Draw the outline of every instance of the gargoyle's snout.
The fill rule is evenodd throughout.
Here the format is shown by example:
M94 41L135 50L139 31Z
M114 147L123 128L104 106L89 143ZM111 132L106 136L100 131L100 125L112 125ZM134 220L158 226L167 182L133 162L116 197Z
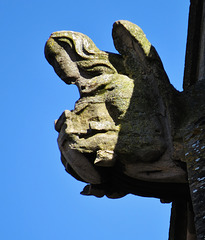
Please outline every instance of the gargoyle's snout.
M58 76L66 83L69 84L74 84L75 82L80 76L78 68L76 64L70 57L68 53L64 47L59 44L58 39L55 39L55 36L57 36L57 33L53 33L50 37L46 43L45 48L45 56L47 60L53 67Z

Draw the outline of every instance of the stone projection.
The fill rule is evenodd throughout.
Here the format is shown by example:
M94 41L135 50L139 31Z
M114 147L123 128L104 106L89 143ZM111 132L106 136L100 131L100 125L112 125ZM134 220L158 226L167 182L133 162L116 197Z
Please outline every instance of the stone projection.
M76 84L80 93L80 98L77 102L73 111L66 110L55 123L55 128L59 132L58 143L62 156L62 161L67 171L76 178L89 183L89 187L84 188L83 194L91 194L99 196L119 197L133 191L140 195L155 195L170 200L172 195L180 195L186 191L187 180L183 149L183 140L179 133L183 117L181 110L183 100L179 92L175 90L169 81L157 52L147 39L145 35L139 27L127 21L117 21L113 27L113 37L115 46L121 55L100 51L88 37L80 33L66 31L53 33L47 42L45 49L45 54L47 59L61 79L68 84ZM135 188L129 190L120 183L133 180L137 180L136 184L143 185L141 189ZM155 193L152 187L146 192L144 187L149 182L159 190ZM171 191L166 191L169 184ZM161 191L161 184L165 189Z
M159 56L142 31L138 26L128 21L121 20L114 23L112 34L115 47L119 54L112 53L99 50L89 37L81 33L70 31L53 32L47 42L45 48L45 57L53 67L58 76L67 84L74 84L78 87L80 94L80 99L76 102L74 111L65 110L55 124L55 129L59 132L58 141L62 162L67 172L77 179L87 184L81 193L84 195L93 195L97 197L120 198L130 193L136 195L159 198L163 202L173 202L169 240L189 240L196 239L192 203L189 186L189 172L186 165L202 161L205 149L201 142L204 135L204 126L205 122L204 111L205 98L203 81L188 87L182 92L178 92L170 83ZM196 157L195 151L200 152L200 157ZM198 178L203 179L201 174ZM192 192L197 190L191 188Z

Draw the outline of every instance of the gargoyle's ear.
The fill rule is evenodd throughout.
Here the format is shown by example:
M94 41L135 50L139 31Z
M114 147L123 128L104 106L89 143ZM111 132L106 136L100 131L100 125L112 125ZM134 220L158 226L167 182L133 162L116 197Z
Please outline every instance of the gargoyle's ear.
M113 35L114 44L116 49L122 56L131 58L144 65L146 65L146 60L152 60L152 59L161 61L156 51L146 37L146 36L140 27L128 21L124 20L119 20L113 24L112 37Z

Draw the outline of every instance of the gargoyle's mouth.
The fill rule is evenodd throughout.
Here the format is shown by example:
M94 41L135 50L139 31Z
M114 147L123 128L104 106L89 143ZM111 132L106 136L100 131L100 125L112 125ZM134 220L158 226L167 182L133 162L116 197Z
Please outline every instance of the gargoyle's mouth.
M103 182L102 179L101 174L97 171L95 167L83 154L76 150L71 148L70 146L70 142L67 140L66 142L65 140L63 145L59 144L59 146L61 153L64 157L65 161L65 166L67 170L67 165L73 169L73 170L83 181L94 184L100 184Z
M114 164L114 151L92 149L92 144L87 144L87 142L92 141L97 133L96 134L95 130L93 135L89 133L87 127L84 129L80 128L80 130L74 126L76 119L72 123L73 119L73 112L66 110L55 122L55 129L59 132L58 141L58 145L63 159L63 163L67 171L76 178L82 181L87 182L93 184L100 184L105 181L105 176L102 177L102 169L99 169L99 166L110 167ZM100 130L98 134L102 134L102 140L106 136ZM87 145L89 145L91 149L86 149Z
M62 161L67 171L76 178L88 183L96 184L100 184L102 183L102 179L101 175L97 170L93 163L86 155L82 153L78 150L72 147L73 143L76 139L69 139L69 135L67 134L66 133L66 125L67 127L66 120L71 116L69 116L71 112L67 110L60 116L60 118L59 119L55 121L55 129L59 132L58 141L58 145L61 152L62 157ZM77 134L75 137L78 138Z

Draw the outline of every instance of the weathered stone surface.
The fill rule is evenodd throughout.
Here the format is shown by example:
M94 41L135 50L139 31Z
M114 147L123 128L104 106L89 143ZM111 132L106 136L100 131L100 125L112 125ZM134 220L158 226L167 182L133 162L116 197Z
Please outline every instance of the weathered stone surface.
M205 118L201 118L200 120L190 125L186 130L185 139L184 137L185 145L185 152L186 150L185 156L187 164L188 173L188 177L193 205L195 216L196 230L198 239L204 239L205 219L205 213L204 209L205 203L205 165L204 166L205 158Z
M179 132L183 116L180 106L184 104L182 95L173 88L169 81L157 52L147 39L142 30L134 24L127 21L118 21L113 26L113 37L115 46L121 55L100 51L88 37L80 33L65 31L53 33L47 42L45 48L45 54L47 59L61 79L68 84L76 84L80 93L80 99L76 102L75 109L71 111L66 110L56 122L55 127L59 134L58 143L62 156L62 161L68 172L78 179L90 183L89 191L86 190L88 195L97 191L92 189L101 189L97 196L105 195L118 197L131 192L135 194L163 197L171 196L175 187L183 191L176 190L175 197L187 191L187 180L183 151L183 139ZM151 189L147 193L135 188L129 190L121 184L119 178L128 181L136 180L138 185L144 183L156 182L156 186L162 189L161 194Z
M196 1L191 1L189 17L189 24L187 41L186 60L184 78L184 89L187 91L190 98L186 100L192 108L188 115L189 122L184 129L185 158L187 163L187 168L191 199L193 207L196 233L196 237L198 240L205 239L205 166L204 168L205 153L204 149L205 143L204 139L205 137L205 65L205 1L195 0Z
M144 196L161 198L161 202L173 202L170 232L170 239L189 240L204 239L205 230L204 185L205 180L204 171L204 121L205 117L204 48L204 29L205 3L197 0L192 2L190 14L184 85L184 91L180 93L173 88L169 81L157 52L147 39L142 30L134 24L127 21L118 21L114 23L112 34L115 46L119 54L110 53L99 50L91 40L83 34L70 31L64 31L53 33L47 42L45 48L45 56L60 78L67 84L76 84L80 93L80 99L76 102L75 109L71 111L66 110L55 123L55 128L59 132L58 143L61 153L61 159L68 173L77 179L89 183L82 191L82 195L92 195L99 197L119 198L129 193ZM193 219L195 219L195 229ZM191 192L190 197L189 185Z

